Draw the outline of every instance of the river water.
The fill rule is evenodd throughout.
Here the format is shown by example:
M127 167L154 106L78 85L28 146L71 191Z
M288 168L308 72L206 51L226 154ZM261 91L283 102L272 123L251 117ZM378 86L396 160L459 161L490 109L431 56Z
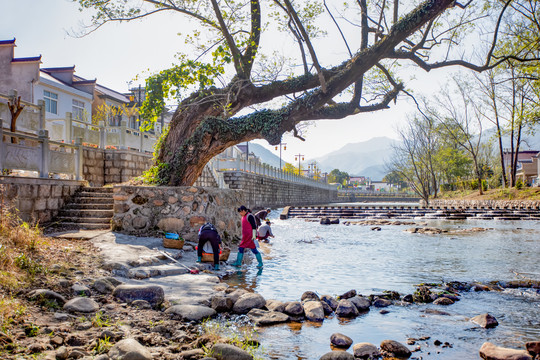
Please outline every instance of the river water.
M463 228L478 227L491 228L486 232L446 235L411 234L403 231L413 225L383 226L381 231L372 231L370 226L322 225L302 219L278 220L280 210L273 212L272 227L275 237L270 244L263 244L265 267L259 272L253 263L225 280L233 287L243 287L258 292L266 298L284 301L300 300L302 293L309 290L320 294L338 295L352 289L363 295L377 294L385 290L396 290L402 295L414 293L415 284L444 281L483 282L524 278L540 280L540 221L468 221L414 220L429 226L444 228ZM332 316L320 324L307 322L286 324L258 329L262 345L260 357L270 359L317 359L330 350L330 336L337 331L352 338L354 343L369 342L378 346L382 340L390 339L405 343L408 338L431 337L408 347L412 350L419 345L420 350L412 354L418 359L479 359L478 350L484 342L489 341L499 346L524 349L525 341L540 341L540 293L535 289L517 289L500 292L462 292L461 301L446 307L430 304L392 305L386 315L375 308L355 319L345 320ZM487 311L498 320L499 326L493 329L483 329L468 320ZM434 346L434 340L450 343L448 347ZM446 315L429 313L429 308L444 311Z

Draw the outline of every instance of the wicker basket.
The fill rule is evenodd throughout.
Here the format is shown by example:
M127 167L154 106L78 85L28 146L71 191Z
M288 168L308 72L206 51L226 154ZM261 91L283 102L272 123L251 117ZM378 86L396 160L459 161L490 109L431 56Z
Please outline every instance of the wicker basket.
M219 258L220 261L227 261L229 257L231 250L228 248L223 248L221 251ZM214 261L214 257L212 253L207 253L203 252L202 258L202 262L212 262Z
M173 239L163 238L163 246L166 248L178 249L182 249L184 244L184 240L182 239Z

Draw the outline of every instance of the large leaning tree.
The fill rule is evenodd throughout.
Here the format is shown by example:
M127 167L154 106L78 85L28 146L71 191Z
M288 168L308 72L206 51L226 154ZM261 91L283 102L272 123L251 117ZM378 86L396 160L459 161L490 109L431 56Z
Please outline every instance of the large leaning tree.
M154 165L157 185L193 185L210 159L232 145L256 139L264 139L273 145L278 144L286 131L302 139L299 127L306 122L324 119L342 119L352 115L385 109L402 94L411 94L398 74L399 66L410 64L427 71L457 65L476 71L489 69L507 61L523 61L531 59L514 52L505 54L505 48L498 45L504 29L504 18L522 16L512 5L518 1L482 0L430 0L422 2L411 0L265 0L76 0L82 8L93 11L93 30L111 21L130 21L163 12L177 12L180 21L190 20L198 25L183 38L192 47L178 58L180 63L147 79L147 97L143 109L147 118L157 117L168 99L177 97L178 104L169 129L159 142ZM478 34L476 41L489 42L485 52L481 56L469 40L471 35ZM285 39L293 39L295 46L275 46ZM334 33L332 41L323 42L330 32ZM285 54L276 54L277 49L285 49Z

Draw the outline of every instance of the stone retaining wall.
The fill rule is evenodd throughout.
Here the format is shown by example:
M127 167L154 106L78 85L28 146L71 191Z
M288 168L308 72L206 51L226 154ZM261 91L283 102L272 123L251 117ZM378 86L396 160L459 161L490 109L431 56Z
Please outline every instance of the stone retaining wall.
M327 189L319 188L303 184L288 182L267 177L260 175L243 172L224 172L224 180L230 189L240 189L244 191L245 205L253 210L271 207L269 208L282 207L288 205L294 205L296 206L325 204L338 201L337 193L337 189Z
M241 219L236 209L244 202L242 192L233 190L195 187L147 187L118 185L114 187L114 205L113 230L135 235L158 234L163 231L179 233L185 240L197 241L198 237L197 232L201 225L207 222L214 223L223 239L228 241L237 236L241 236Z
M104 185L125 182L132 178L140 175L152 166L152 155L130 150L108 150L86 147L83 149L83 178L88 181L89 185L95 187L99 187Z
M79 189L83 186L84 182L82 181L35 178L0 176L0 189L1 193L0 201L3 205L10 204L19 210L18 215L22 220L33 223L38 222L42 224L47 222L57 215L59 210L75 193Z
M495 209L497 208L502 209L506 208L510 209L515 208L521 209L534 208L540 208L540 200L430 200L429 207L450 208L452 207L457 208L469 209L476 208L491 208ZM425 201L420 201L421 206L425 207Z

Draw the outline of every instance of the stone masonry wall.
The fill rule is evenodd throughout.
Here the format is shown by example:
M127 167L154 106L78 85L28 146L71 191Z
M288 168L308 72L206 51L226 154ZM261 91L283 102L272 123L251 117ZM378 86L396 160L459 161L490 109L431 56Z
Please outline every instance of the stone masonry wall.
M127 181L132 178L140 175L152 165L152 155L129 150L106 150L88 147L85 147L83 151L83 178L88 181L89 185L97 187L109 184L119 183Z
M325 204L338 201L337 193L337 189L324 189L302 184L287 182L259 175L242 172L224 172L224 178L230 189L240 189L244 191L245 205L254 211L259 209L281 207L289 205L299 206L306 205L314 205Z
M79 189L83 186L84 181L63 180L40 178L10 177L12 176L0 176L0 200L3 206L10 204L19 210L18 215L22 220L33 223L38 222L42 224L47 222L57 215L59 210L75 193Z
M207 222L213 223L225 241L241 235L241 219L236 209L243 203L243 196L242 192L225 189L204 188L196 187L141 187L116 185L113 190L114 205L113 230L135 235L157 234L162 231L179 233L185 240L197 241L198 237L197 233L200 226Z

